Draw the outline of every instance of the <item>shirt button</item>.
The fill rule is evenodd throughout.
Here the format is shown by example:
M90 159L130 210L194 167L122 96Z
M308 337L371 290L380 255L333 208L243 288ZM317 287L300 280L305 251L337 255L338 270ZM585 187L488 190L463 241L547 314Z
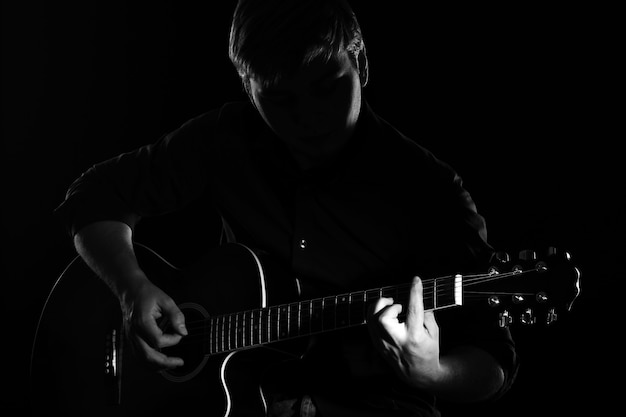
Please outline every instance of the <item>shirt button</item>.
M299 243L299 245L302 250L306 249L307 245L307 241L305 239L301 239Z

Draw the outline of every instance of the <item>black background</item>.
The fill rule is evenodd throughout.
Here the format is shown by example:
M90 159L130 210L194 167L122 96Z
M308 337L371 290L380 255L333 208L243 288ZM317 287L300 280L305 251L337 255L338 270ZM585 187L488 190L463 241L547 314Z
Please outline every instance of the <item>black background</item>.
M569 4L551 6L522 4L459 9L450 5L408 6L408 2L359 2L354 5L361 23L370 60L371 78L365 93L371 105L382 116L456 167L487 221L492 245L511 251L555 245L569 250L583 273L582 292L570 316L553 331L518 335L523 365L516 385L501 401L483 410L489 415L562 415L591 405L607 411L618 401L613 376L622 376L616 337L621 326L618 311L624 227L623 176L618 172L623 134L616 124L619 93L614 11ZM3 2L3 160L2 287L3 325L2 338L5 387L2 391L2 415L27 415L28 361L37 319L51 286L75 254L69 238L51 214L73 179L94 163L157 139L189 118L232 99L245 99L226 53L232 2L152 1L143 6L120 1L40 2ZM166 241L175 246L186 244L176 236Z

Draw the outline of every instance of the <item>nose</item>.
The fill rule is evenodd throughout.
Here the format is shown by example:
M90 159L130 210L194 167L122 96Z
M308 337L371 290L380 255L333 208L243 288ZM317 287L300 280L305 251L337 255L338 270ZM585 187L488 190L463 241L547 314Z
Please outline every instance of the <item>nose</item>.
M298 128L307 131L309 134L314 135L322 134L328 122L328 116L329 111L332 111L330 103L309 96L299 98L293 105L290 110L290 115L293 122Z

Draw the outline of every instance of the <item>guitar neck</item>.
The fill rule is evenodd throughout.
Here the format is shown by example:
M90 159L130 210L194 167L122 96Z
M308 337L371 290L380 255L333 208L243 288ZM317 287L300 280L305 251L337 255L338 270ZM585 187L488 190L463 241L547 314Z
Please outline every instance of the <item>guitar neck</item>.
M361 325L366 323L368 309L371 304L382 297L391 297L397 303L407 303L411 284L403 284L353 292L240 312L214 316L207 319L204 324L204 341L205 353L214 354L258 346L265 344ZM436 310L458 305L462 305L462 275L456 275L427 280L423 280L423 290L424 306L426 310Z

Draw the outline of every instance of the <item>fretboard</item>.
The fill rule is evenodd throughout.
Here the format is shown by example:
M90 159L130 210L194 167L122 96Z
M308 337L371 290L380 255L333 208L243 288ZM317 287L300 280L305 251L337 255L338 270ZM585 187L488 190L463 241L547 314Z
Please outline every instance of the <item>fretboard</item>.
M236 350L360 325L366 323L369 306L381 297L392 297L395 303L406 304L409 296L410 284L399 285L354 292L302 301L211 317L206 320L204 335L204 349L206 354L214 354ZM425 310L436 310L462 304L462 275L457 275L427 280L423 280L423 297Z

